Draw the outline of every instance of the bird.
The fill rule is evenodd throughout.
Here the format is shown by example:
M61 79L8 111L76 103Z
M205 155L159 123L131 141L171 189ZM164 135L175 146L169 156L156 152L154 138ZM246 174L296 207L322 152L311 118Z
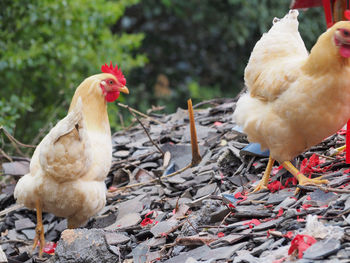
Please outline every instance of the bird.
M298 180L299 185L320 184L327 184L329 181L319 178L308 178L304 175L290 162L295 157L337 131L346 123L350 116L350 59L350 21L339 21L321 35L309 53L298 31L298 10L291 10L281 19L275 18L269 31L262 36L253 49L244 73L244 81L248 91L238 99L233 117L237 124L243 127L249 141L259 143L263 149L268 149L270 152L268 164L261 180L255 188L253 192L266 189L274 162L277 161Z
M112 147L110 126L107 111L107 103L116 101L121 93L130 94L126 84L126 80L121 70L111 62L110 65L104 64L101 68L102 73L90 76L83 81L77 88L72 99L67 115L54 126L43 139L36 148L31 159L29 173L20 178L15 187L14 196L18 203L32 210L36 209L37 218L36 233L33 249L39 244L39 256L42 256L45 240L42 219L42 211L52 213L57 216L67 218L67 228L76 228L83 225L106 205L106 187L104 181L110 169L112 160Z

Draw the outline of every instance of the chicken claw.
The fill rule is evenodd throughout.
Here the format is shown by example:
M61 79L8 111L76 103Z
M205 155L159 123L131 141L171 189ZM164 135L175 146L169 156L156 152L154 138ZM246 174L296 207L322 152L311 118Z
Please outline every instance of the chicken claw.
M45 244L44 230L42 220L42 208L40 200L38 199L36 202L36 210L37 218L36 235L34 239L33 250L39 245L39 257L42 257L43 251Z
M298 184L301 185L307 185L324 184L328 184L329 182L328 180L324 179L319 179L323 176L315 178L308 178L303 174L299 172L299 170L294 167L293 164L288 161L286 161L282 163L283 167L287 170L298 180ZM301 188L297 188L295 192L295 194L299 193L300 189Z
M255 188L251 193L255 193L256 192L264 189L268 189L267 187L270 176L271 171L275 160L271 158L271 156L270 155L269 160L266 169L262 178L258 184Z

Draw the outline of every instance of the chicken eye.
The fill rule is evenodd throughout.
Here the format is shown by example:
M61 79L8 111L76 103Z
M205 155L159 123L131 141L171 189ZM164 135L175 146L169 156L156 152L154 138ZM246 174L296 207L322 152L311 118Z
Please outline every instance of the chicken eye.
M345 37L349 37L350 36L350 32L346 30L345 31L344 29L343 34Z
M114 81L110 80L107 82L111 85L114 83L112 82Z

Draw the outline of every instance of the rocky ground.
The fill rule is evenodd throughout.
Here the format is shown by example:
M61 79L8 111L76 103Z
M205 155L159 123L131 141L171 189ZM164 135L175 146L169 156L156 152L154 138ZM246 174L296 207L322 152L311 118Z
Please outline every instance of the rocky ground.
M322 176L330 181L326 188L313 186L305 187L295 196L296 183L288 172L276 165L273 169L268 191L248 194L260 179L268 160L266 153L258 153L249 147L245 137L232 121L232 114L235 107L235 99L224 99L205 102L195 105L195 114L197 133L202 160L198 165L175 173L190 164L192 157L188 114L187 110L179 109L174 114L166 115L149 112L147 116L136 114L144 126L137 124L113 135L113 164L106 182L108 190L106 207L82 229L66 230L66 220L44 213L45 235L47 242L43 259L38 257L37 250L32 253L31 247L35 233L36 213L15 204L13 197L14 183L3 184L0 200L1 210L0 215L1 241L0 262L139 262L232 262L236 263L251 262L350 262L350 168L345 163L344 154L330 156L331 149L344 144L344 131L338 132L296 159L295 164L305 175ZM27 170L28 160L21 158L13 158L13 162L6 162L3 157L3 176L18 179Z

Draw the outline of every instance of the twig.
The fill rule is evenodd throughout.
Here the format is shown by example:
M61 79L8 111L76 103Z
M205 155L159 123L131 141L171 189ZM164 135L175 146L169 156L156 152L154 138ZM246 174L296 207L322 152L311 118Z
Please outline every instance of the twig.
M118 103L118 106L129 109L133 112L145 118L151 119L150 120L155 122L159 124L163 124L163 123L143 113L135 109L130 107L127 105L120 103Z
M29 148L34 148L37 146L33 145L24 144L20 142L16 139L2 126L0 126L0 131L3 131L6 136L7 136L9 140L13 142L22 147Z
M15 148L19 155L24 156L26 155L19 149L18 144L21 147L31 148L35 148L37 146L24 144L20 142L16 139L2 126L0 126L0 132L2 131L5 135L10 141L11 143Z
M177 225L173 227L168 231L165 233L165 236L173 232L184 225L186 222L186 220L184 220L184 221Z
M131 109L128 105L127 108L131 114L135 117L142 127L147 135L152 144L155 146L162 155L164 158L164 153L156 143L154 142L146 128L137 116Z
M22 243L28 245L32 243L31 241L23 240L16 239L14 240L4 240L0 241L0 244L13 243Z
M11 162L13 162L13 159L8 155L0 148L0 152L2 155L3 156Z
M325 187L317 185L297 185L297 188L299 188L303 190L311 190L311 191L319 189L325 192L345 193L350 193L350 190L340 189L328 187Z
M24 206L20 204L16 204L12 206L1 211L0 212L0 217L5 215L11 212L19 209L24 207Z
M210 104L216 106L222 104L223 102L232 101L233 101L233 99L223 98L216 98L208 100L207 100L200 102L193 106L193 108L197 108L201 106L206 104Z
M229 211L227 215L226 215L218 226L217 229L216 234L218 234L219 230L220 229L222 225L230 215L231 213L231 211Z
M122 115L119 111L118 114L123 131L125 128L124 120Z

